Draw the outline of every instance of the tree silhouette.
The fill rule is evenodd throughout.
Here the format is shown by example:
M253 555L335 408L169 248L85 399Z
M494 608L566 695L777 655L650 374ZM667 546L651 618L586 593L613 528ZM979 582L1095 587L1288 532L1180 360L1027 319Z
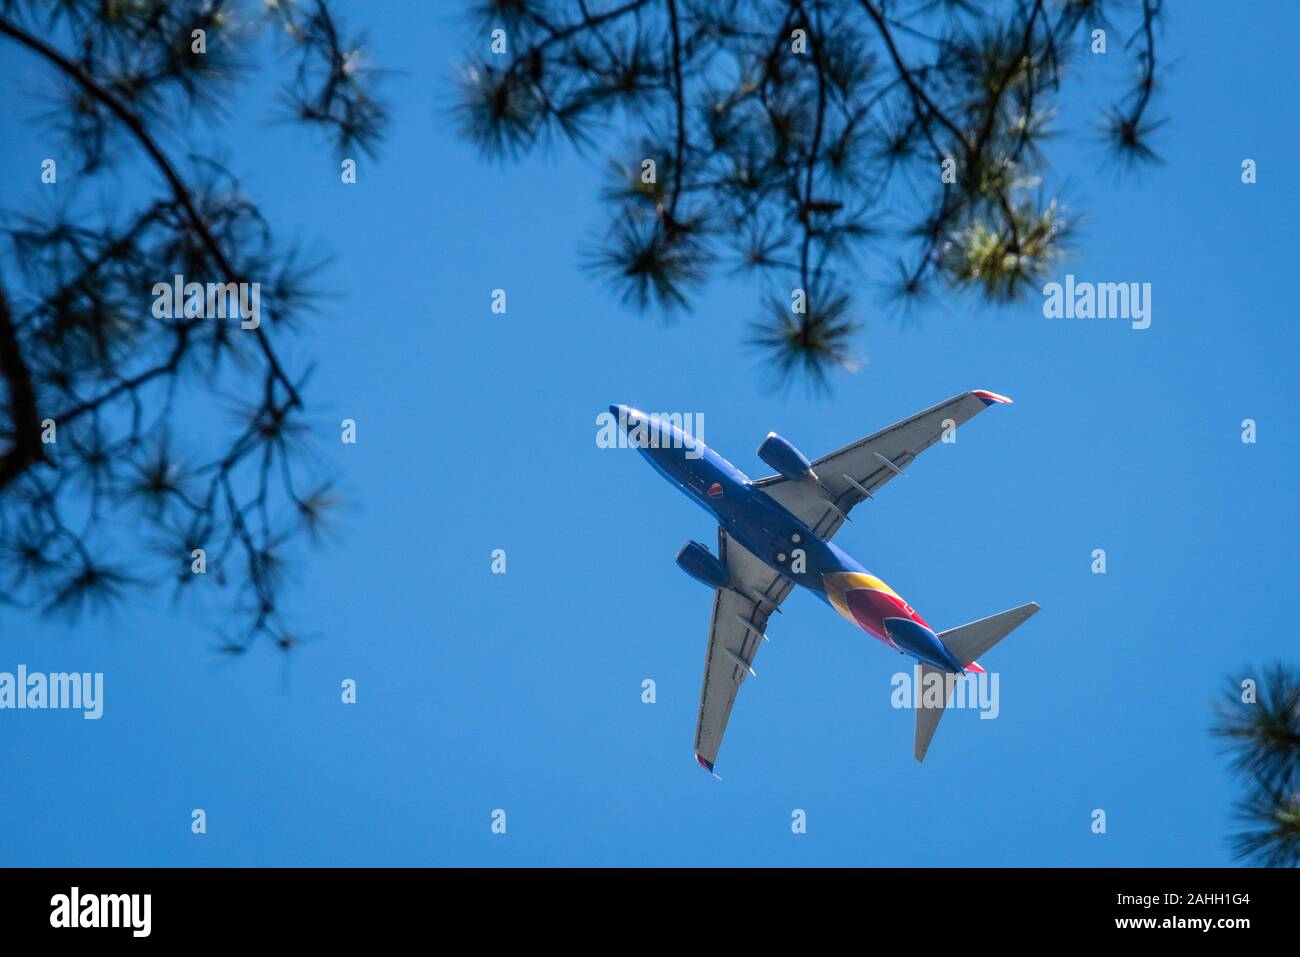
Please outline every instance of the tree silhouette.
M296 333L318 299L313 280L320 263L277 241L269 224L233 176L197 143L221 118L221 102L233 83L260 67L250 55L262 30L272 32L291 60L280 98L281 117L317 128L343 153L374 148L387 122L360 42L343 33L326 3L121 0L63 0L55 4L0 0L0 42L24 48L46 68L56 93L44 119L60 150L79 167L76 181L150 182L137 171L147 169L162 186L157 196L125 214L108 206L86 209L69 202L51 214L4 212L4 250L0 265L0 374L5 385L0 413L0 598L70 617L111 604L128 589L147 582L122 555L151 531L160 570L175 579L178 593L193 592L198 581L222 583L236 613L223 649L238 653L261 635L288 649L298 641L280 606L286 554L299 537L317 537L335 498L330 480L305 462L305 373L292 371L280 357L279 342ZM202 283L258 284L265 323L190 314L158 315L153 289L177 275ZM200 402L234 405L232 426L211 437L196 436L177 410Z
M511 159L560 139L584 151L595 145L598 126L620 116L641 133L613 159L606 197L613 217L587 262L636 307L678 311L724 256L740 270L763 273L772 289L748 338L768 359L779 383L802 377L814 388L825 388L831 369L853 366L854 312L848 290L859 251L891 241L898 265L885 282L904 305L942 286L973 289L991 302L1011 301L1031 288L1064 249L1072 219L1038 184L1047 164L1043 149L1066 64L1098 43L1093 31L1118 32L1124 48L1110 52L1135 57L1134 83L1102 111L1105 139L1123 166L1156 159L1149 144L1160 0L1138 0L1116 24L1101 0L1023 0L1002 4L951 0L884 1L752 0L722 5L702 0L613 0L609 3L487 0L475 12L477 43L458 75L457 127L484 155ZM805 291L806 307L795 312L794 287Z
M1244 779L1245 795L1237 802L1236 815L1244 828L1230 839L1235 857L1261 866L1300 867L1300 671L1277 662L1263 670L1253 697L1247 697L1238 681L1230 680L1218 705L1212 733L1223 740L1225 752L1232 755L1232 768Z

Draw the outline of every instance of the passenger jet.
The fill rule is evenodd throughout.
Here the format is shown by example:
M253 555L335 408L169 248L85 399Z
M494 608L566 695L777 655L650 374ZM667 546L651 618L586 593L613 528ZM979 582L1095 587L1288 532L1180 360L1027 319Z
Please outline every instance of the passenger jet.
M856 504L870 498L930 446L987 407L1011 401L990 391L966 392L813 462L782 437L770 432L756 452L777 474L753 481L712 450L668 420L622 405L609 406L627 437L659 473L712 514L719 524L717 557L702 543L689 541L676 557L679 567L715 591L695 740L696 761L716 778L715 763L739 686L754 673L753 662L768 621L796 584L809 589L844 617L890 648L917 660L922 672L921 688L937 680L945 683L937 705L922 706L919 690L916 699L914 758L923 761L944 709L954 676L983 671L976 660L1040 608L1034 602L937 634L914 608L886 584L830 541Z

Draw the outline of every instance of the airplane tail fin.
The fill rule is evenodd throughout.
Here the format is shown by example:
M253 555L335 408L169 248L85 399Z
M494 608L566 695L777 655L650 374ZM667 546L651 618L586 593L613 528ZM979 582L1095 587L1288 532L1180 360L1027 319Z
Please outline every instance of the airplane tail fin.
M1018 607L938 634L940 640L963 666L982 671L975 661L1041 608L1035 603L1031 602ZM921 663L921 688L929 687L929 681L942 680L946 683L941 702L938 706L921 707L922 696L918 694L916 706L914 756L918 762L923 761L944 711L954 678L940 669L926 663ZM945 676L941 679L930 678L931 674Z

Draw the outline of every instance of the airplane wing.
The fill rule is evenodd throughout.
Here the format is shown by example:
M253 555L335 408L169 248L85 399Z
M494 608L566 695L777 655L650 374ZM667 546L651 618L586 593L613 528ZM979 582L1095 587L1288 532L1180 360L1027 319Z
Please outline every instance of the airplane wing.
M731 587L718 589L715 593L699 708L695 746L697 761L712 773L737 693L746 678L753 674L752 665L768 619L793 588L793 583L767 566L720 527L718 555L731 574Z
M812 467L819 481L793 481L780 476L769 476L754 483L813 530L822 540L829 540L844 522L852 506L870 497L893 477L900 474L923 451L939 440L947 429L961 425L992 404L1011 402L1008 398L983 390L976 390L959 395L813 462Z

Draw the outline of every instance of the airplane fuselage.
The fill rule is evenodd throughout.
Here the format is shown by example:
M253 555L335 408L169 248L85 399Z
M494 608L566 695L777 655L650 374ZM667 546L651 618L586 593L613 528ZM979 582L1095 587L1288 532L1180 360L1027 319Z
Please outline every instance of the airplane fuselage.
M947 671L962 672L962 668L922 618L901 596L840 548L820 537L715 451L667 421L625 406L610 406L635 446L659 473L707 511L736 540L776 572L819 596L850 622L893 649Z

